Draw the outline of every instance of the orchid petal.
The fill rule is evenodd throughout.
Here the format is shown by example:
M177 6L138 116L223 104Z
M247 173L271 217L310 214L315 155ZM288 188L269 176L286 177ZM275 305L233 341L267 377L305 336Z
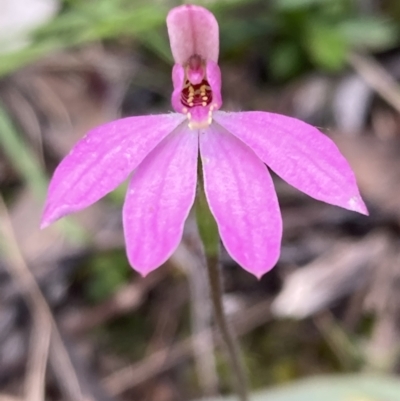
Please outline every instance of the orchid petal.
M202 7L194 5L182 5L171 10L167 17L167 25L171 49L175 62L182 65L186 64L191 56L197 55L202 57L205 60L218 61L219 45L219 29L218 24L213 14L209 11Z
M213 119L249 146L273 171L290 184L313 198L335 205L364 214L369 214L359 193L355 177L348 163L332 140L312 126L294 118L266 112L248 112L232 113L216 112Z
M185 106L181 102L182 91L184 87L185 79L185 69L179 64L174 64L172 71L173 91L171 99L171 102L174 110L179 113L184 113Z
M276 264L279 257L282 232L282 222L277 198L271 177L266 167L248 147L224 129L216 124L212 124L205 132L200 134L200 150L203 167L205 193L209 203L210 209L215 218L218 225L221 238L229 254L245 269L259 278Z
M93 129L82 139L75 146L56 169L50 184L45 208L42 220L42 229L58 219L70 213L81 210L95 202L117 187L139 164L145 157L159 142L176 128L186 117L176 114L133 117L117 120Z
M213 110L218 110L222 106L221 85L222 87L221 73L220 69L217 63L209 61L206 66L206 76L212 91L212 95L213 97L212 102Z
M177 247L182 237L184 223L194 201L197 181L198 135L189 129L186 125L182 125L155 148L138 167L133 176L129 186L123 211L123 222L128 258L133 268L144 276L158 267L168 259Z

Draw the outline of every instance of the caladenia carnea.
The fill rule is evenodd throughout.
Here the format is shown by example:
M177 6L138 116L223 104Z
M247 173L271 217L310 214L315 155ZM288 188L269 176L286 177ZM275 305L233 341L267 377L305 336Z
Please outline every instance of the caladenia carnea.
M128 259L133 268L144 276L164 263L176 249L181 239L185 221L195 201L199 169L201 173L201 185L197 205L203 213L200 228L208 258L213 292L221 291L216 264L218 257L218 234L232 258L247 271L259 278L274 266L279 258L282 233L282 221L276 193L267 166L287 182L315 199L364 214L368 213L357 187L356 179L348 163L331 140L314 127L294 118L262 111L240 112L222 112L221 73L218 65L219 45L219 26L213 14L200 6L182 5L171 10L166 19L171 48L175 64L172 71L173 90L172 103L175 113L129 117L117 120L93 129L73 148L56 169L50 184L42 222L42 228L70 213L78 211L92 204L114 189L132 173L123 209L123 223ZM218 293L213 303L217 309L221 307ZM240 399L247 399L244 390Z
M199 6L184 5L171 10L167 17L167 27L174 59L172 105L176 113L130 117L117 120L93 129L77 144L58 166L51 180L41 226L47 226L65 215L78 211L92 204L114 189L132 173L123 210L123 222L128 258L133 268L144 276L164 263L174 251L181 240L184 223L195 200L199 151L201 157L205 196L218 226L220 236L225 247L234 260L245 269L259 278L276 264L281 249L282 223L277 197L267 166L291 185L316 199L365 214L367 210L360 196L352 170L333 142L315 128L297 119L277 114L259 111L243 112L219 112L222 103L221 92L221 73L217 63L219 50L219 31L217 21L211 12Z

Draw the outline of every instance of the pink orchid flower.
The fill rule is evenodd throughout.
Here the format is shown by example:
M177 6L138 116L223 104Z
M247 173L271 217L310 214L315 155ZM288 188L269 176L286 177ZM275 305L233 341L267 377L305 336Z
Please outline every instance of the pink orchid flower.
M182 5L171 10L166 19L171 48L175 63L172 74L173 84L172 105L176 113L123 118L93 129L79 142L58 166L51 181L42 222L42 228L70 213L78 211L92 204L114 189L133 172L123 209L123 223L128 258L132 267L144 276L164 263L176 249L181 239L185 221L194 202L196 193L198 156L200 152L205 192L211 211L217 222L221 239L228 252L237 263L259 278L274 266L279 258L282 233L282 221L276 193L267 166L291 185L316 199L364 214L368 213L359 193L354 174L334 143L315 128L294 118L266 112L221 112L221 73L218 65L219 43L219 26L213 14L200 6Z

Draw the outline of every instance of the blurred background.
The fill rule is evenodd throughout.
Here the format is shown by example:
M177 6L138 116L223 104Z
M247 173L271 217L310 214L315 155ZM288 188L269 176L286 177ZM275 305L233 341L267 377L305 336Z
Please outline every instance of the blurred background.
M0 401L83 400L103 401L124 400L175 401L230 394L229 370L207 306L207 285L193 219L189 219L181 246L164 266L143 279L129 267L125 254L120 215L126 184L93 206L42 231L38 228L49 176L78 139L91 127L121 116L156 113L170 110L172 60L166 32L165 15L179 1L163 0L0 0ZM224 109L273 111L297 117L317 126L335 141L354 168L362 194L370 210L369 218L315 201L274 177L284 219L283 251L278 265L259 281L238 267L225 252L222 256L226 310L240 340L255 401L400 401L400 144L400 2L396 0L211 0L200 2L214 12L220 24Z

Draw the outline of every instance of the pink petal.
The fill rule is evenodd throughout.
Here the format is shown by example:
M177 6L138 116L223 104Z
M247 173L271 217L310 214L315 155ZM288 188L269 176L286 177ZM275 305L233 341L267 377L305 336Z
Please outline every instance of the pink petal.
M184 113L185 108L181 101L182 91L184 86L185 80L185 69L179 64L174 64L172 71L173 91L171 98L171 103L174 110L179 113Z
M229 254L245 269L259 278L276 264L279 257L282 232L282 223L279 206L271 177L266 167L249 148L224 129L216 124L212 124L205 132L200 134L200 149L203 167L204 183L206 195L212 212L218 225L221 238Z
M91 130L83 139L79 141L71 151L62 161L55 171L49 186L46 204L42 220L42 229L61 217L89 206L114 189L128 176L157 144L183 121L185 117L178 114L133 117L117 120Z
M211 61L207 62L206 69L206 76L212 91L213 101L212 99L213 111L218 110L222 106L221 85L222 87L221 73L220 69L217 63Z
M332 140L312 126L294 118L272 113L260 112L250 112L232 113L216 112L214 116L215 121L231 132L245 143L275 172L287 182L308 195L322 201L364 214L369 214L360 195L353 171Z
M187 125L183 125L169 136L154 149L139 166L133 176L128 190L123 211L123 221L128 258L134 269L144 276L164 263L174 251L181 240L184 224L195 198L197 175L198 143L198 135L189 129Z
M191 56L195 55L199 55L205 60L218 61L219 47L219 29L218 24L213 14L205 8L194 5L183 5L172 9L167 16L167 25L171 49L175 62L182 65L186 64Z

